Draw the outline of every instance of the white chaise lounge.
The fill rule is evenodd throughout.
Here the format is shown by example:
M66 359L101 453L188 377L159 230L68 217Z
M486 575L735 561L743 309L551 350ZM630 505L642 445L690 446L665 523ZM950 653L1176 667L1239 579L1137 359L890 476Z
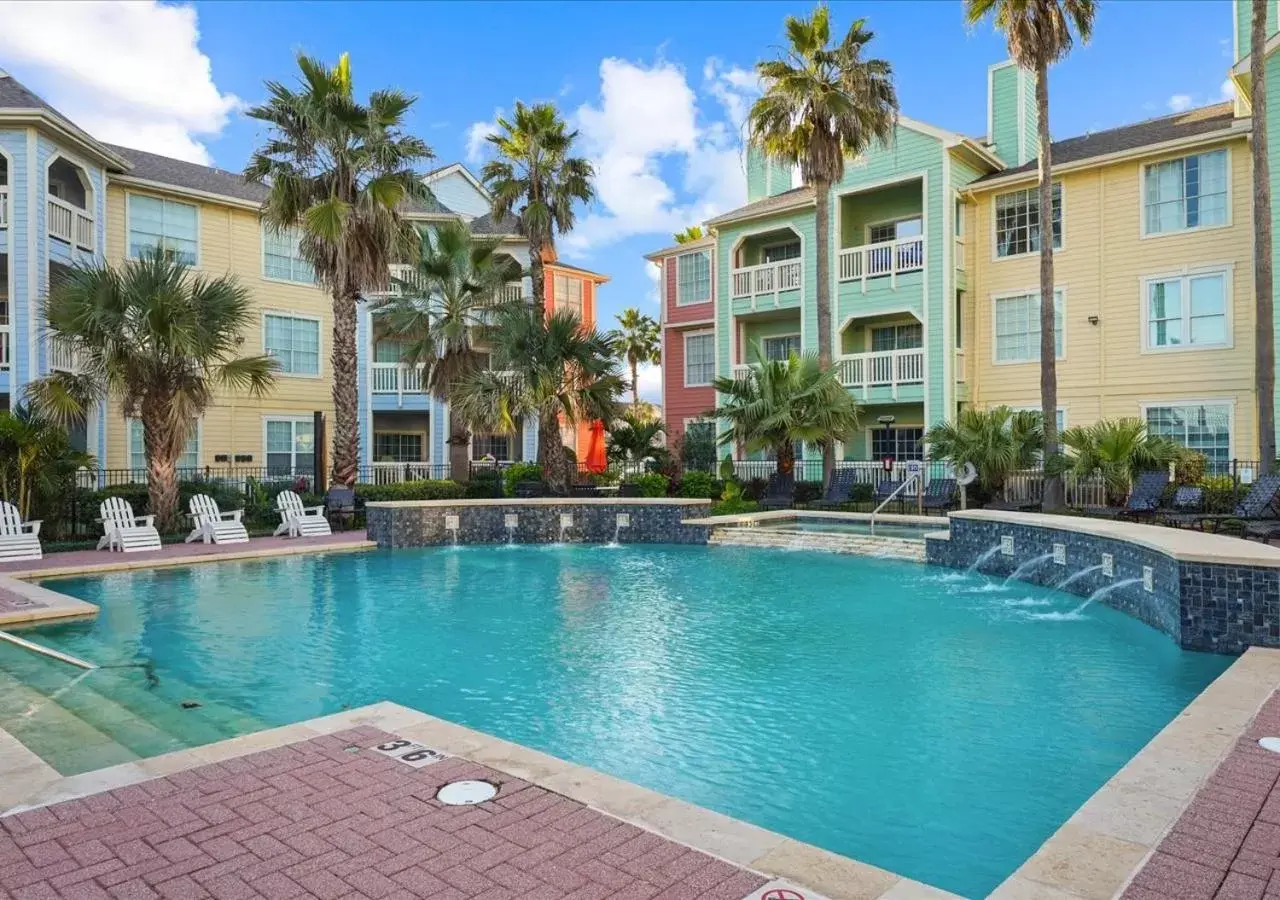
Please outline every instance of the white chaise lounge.
M37 560L42 558L42 547L38 536L42 522L38 520L23 522L16 506L6 501L0 501L0 563L24 560Z
M184 541L188 543L198 539L206 543L224 544L248 542L249 538L242 520L243 509L221 512L217 503L210 495L196 494L189 499L189 514L193 522L193 530Z
M161 539L154 525L154 515L135 516L130 503L120 497L110 497L100 505L100 518L104 528L104 534L96 548L132 552L161 550Z
M283 520L273 534L278 535L287 533L289 537L327 535L331 534L330 525L324 515L324 506L304 507L300 496L291 490L283 490L277 496L277 510Z

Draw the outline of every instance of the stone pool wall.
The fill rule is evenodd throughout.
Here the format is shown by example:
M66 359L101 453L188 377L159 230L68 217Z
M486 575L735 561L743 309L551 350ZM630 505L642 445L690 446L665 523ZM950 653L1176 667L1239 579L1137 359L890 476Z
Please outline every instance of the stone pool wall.
M699 519L710 515L710 500L628 498L602 499L541 498L525 500L421 501L378 502L367 504L367 537L385 549L452 544L456 536L448 527L451 517L457 517L456 543L462 544L527 543L577 542L604 543L617 539L623 543L655 543L706 544L710 528L704 525L683 525L685 519ZM562 530L561 515L572 516L572 524ZM629 525L618 528L618 515L628 516ZM508 529L507 516L517 516L515 529Z
M1280 647L1280 549L1225 536L1177 530L1156 526L1041 515L969 510L951 515L950 535L925 538L928 563L965 569L1007 538L1012 538L1012 553L996 552L980 565L981 572L1004 576L1040 556L1051 556L1021 573L1021 580L1056 587L1071 574L1102 564L1104 553L1111 556L1112 574L1097 569L1061 589L1086 598L1102 587L1133 581L1100 597L1099 601L1129 614L1167 634L1186 649L1237 654L1250 646ZM1051 558L1057 544L1065 551L1064 563ZM1146 568L1150 568L1150 584L1143 582Z

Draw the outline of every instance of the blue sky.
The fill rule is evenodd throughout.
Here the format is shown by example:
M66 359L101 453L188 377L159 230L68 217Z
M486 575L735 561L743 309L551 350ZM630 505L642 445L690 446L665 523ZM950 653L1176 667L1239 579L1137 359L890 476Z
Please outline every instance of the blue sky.
M434 149L440 162L463 160L478 169L475 136L516 99L554 101L582 132L582 151L598 165L600 202L582 211L580 228L561 243L562 256L613 276L601 293L600 318L606 328L615 313L630 304L657 315L656 294L642 254L669 243L671 231L744 200L739 117L752 98L752 64L776 52L786 15L807 13L812 7L802 3L216 3L193 4L6 4L6 28L0 30L0 64L101 137L239 170L261 132L239 109L262 98L264 79L292 79L297 50L330 59L350 51L358 91L393 85L418 96L410 124ZM1232 6L1225 0L1102 0L1094 40L1050 73L1055 138L1105 128L1220 99L1231 50ZM875 32L874 53L891 61L904 115L972 135L985 132L985 70L1004 57L1003 40L987 26L966 32L960 0L831 3L837 28L861 15Z

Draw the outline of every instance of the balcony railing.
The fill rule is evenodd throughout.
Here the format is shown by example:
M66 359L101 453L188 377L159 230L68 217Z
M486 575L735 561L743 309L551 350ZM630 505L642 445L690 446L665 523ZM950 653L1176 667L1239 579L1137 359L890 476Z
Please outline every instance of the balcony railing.
M70 345L61 340L50 338L47 345L48 349L48 363L51 371L62 371L73 372L77 370L77 362L74 350Z
M924 383L924 349L912 349L864 353L838 357L837 362L841 383L848 387L867 391L873 387L890 387L896 399L899 386Z
M413 481L435 479L448 476L442 473L442 468L427 461L413 462L374 462L371 466L371 481L375 484L389 484Z
M413 366L403 363L383 363L375 362L370 364L370 389L372 394L393 395L397 396L397 405L402 407L405 394L419 394L422 390L422 378L424 367L421 365Z
M964 270L966 267L966 243L964 239L960 237L956 237L954 241L954 265L957 270Z
M843 282L861 281L865 292L867 279L888 276L895 287L897 274L923 270L924 264L924 237L917 236L844 249L838 253L838 279Z
M0 228L8 226L9 189L7 185L0 185Z
M776 306L779 292L800 289L802 282L802 271L801 260L795 259L778 262L732 269L732 299L752 298L754 308L760 298L771 298Z
M8 370L11 363L11 325L7 324L0 324L0 370Z
M94 247L94 219L82 209L55 197L49 195L47 205L48 233L53 237L92 253Z

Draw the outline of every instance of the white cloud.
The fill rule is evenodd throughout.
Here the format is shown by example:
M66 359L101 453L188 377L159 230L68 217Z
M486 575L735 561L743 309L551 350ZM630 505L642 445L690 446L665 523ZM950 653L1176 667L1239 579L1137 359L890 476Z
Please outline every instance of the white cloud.
M745 123L750 105L762 90L758 76L753 71L734 66L728 66L717 57L710 57L703 66L704 87L723 107L732 129L739 133Z
M660 305L661 301L660 288L662 273L661 269L657 265L645 260L644 267L645 273L650 283L648 291L646 293L646 300L654 305Z
M1224 80L1220 86L1219 94L1222 101L1234 100L1236 94L1236 90L1234 82L1229 78Z
M473 164L481 162L486 156L486 150L488 146L487 137L491 134L497 133L499 129L497 121L503 114L502 109L495 109L492 120L474 122L465 131L467 161Z
M1175 113L1179 113L1191 108L1194 104L1192 96L1188 94L1173 94L1167 102L1168 107Z
M639 386L639 394L641 399L660 404L662 397L662 367L651 364L643 364L637 368L637 382Z
M205 164L212 161L200 139L218 135L240 102L234 95L221 93L214 82L209 58L201 52L195 7L149 2L9 2L4 5L4 23L0 30L0 59L37 74L27 83L67 116L100 139Z

